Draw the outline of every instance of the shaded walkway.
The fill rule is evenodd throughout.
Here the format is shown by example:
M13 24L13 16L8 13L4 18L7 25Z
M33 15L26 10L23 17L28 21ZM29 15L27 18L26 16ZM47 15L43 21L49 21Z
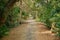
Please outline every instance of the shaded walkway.
M9 35L3 38L2 40L54 40L54 35L48 30L47 29L45 26L36 22L34 21L36 20L29 20L31 21L27 21L30 23L20 25L19 27L14 28L10 31Z

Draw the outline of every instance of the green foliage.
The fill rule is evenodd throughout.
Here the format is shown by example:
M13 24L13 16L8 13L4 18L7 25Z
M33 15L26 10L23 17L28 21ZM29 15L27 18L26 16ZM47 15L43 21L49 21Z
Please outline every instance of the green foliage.
M18 16L20 12L20 8L17 6L15 7L13 7L10 11L8 17L6 21L6 25L9 27L13 27L18 25L19 24L18 20L19 16Z
M52 29L56 31L56 34L60 36L60 0L49 0L51 1L45 0L47 1L41 0L37 0L37 3L40 3L40 7L41 5L42 7L43 8L39 9L43 11L40 11L39 15L41 16L39 16L40 20L41 21L45 23L46 23L47 27L50 28L51 28L52 23L55 22L55 25L54 25L56 29ZM41 4L42 2L44 4Z
M9 30L6 25L4 25L0 27L0 38L7 35Z
M22 18L24 19L28 19L26 18L30 15L28 14L24 11L22 11Z
M18 15L20 12L20 7L19 7L15 5L12 9L11 7L11 10L7 13L9 13L8 17L6 17L6 20L4 25L0 26L0 38L7 35L8 34L11 27L14 27L18 25L19 24L18 20L19 16ZM7 4L9 0L0 0L0 17L2 16L4 15L2 15Z

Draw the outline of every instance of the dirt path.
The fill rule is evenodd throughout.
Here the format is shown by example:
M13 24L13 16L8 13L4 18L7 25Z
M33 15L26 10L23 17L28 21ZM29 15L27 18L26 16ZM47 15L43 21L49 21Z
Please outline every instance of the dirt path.
M48 31L44 25L39 24L33 20L27 21L30 23L26 24L23 24L16 28L12 28L14 29L10 31L9 35L3 38L2 40L54 40L54 36L49 30Z

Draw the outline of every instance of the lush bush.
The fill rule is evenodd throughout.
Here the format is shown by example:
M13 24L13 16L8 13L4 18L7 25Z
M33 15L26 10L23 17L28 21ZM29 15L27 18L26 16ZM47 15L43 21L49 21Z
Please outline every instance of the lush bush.
M14 27L17 26L20 23L18 21L19 16L18 15L20 13L20 7L17 6L17 5L14 6L9 10L9 12L8 12L8 16L6 17L6 20L4 24L0 26L0 38L4 36L7 35L11 27ZM0 0L0 18L3 16L4 17L3 13L6 6L6 7L9 0ZM5 14L5 15L7 15ZM1 19L0 19L1 20ZM2 23L1 24L2 24Z
M10 11L7 19L5 24L9 27L13 27L18 25L19 23L18 19L19 19L18 13L19 15L20 11L20 8L18 6L14 6L16 7L13 7Z
M0 27L0 38L7 35L9 30L6 25L4 25Z
M41 22L44 22L48 28L51 28L53 32L54 31L59 37L60 35L60 0L48 0L50 1L46 0L47 1L42 0L38 1L40 0L37 0L37 3L40 3L40 7L41 7L40 11L39 15L40 13L39 17ZM41 12L41 10L42 10L42 11Z
M4 36L8 34L10 28L17 26L19 24L18 20L19 16L17 15L20 13L20 9L17 5L16 7L13 7L10 11L7 19L6 20L5 24L0 27L0 37Z

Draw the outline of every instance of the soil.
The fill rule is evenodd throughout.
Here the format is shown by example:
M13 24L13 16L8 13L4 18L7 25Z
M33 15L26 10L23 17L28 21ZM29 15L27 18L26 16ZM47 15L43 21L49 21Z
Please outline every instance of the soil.
M40 23L35 21L36 20L28 20L28 23L24 24L21 25L17 27L12 29L9 33L9 35L2 38L2 40L55 40L55 36L54 35L51 31L46 28L46 26L44 26L44 25Z

